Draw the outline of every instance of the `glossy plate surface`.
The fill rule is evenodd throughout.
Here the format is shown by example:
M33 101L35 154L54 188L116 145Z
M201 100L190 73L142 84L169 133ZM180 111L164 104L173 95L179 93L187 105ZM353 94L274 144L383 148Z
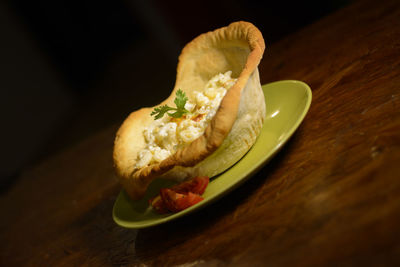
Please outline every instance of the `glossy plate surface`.
M183 211L173 214L160 215L154 212L150 207L148 203L148 199L157 194L160 188L173 185L171 181L156 180L151 184L144 198L139 201L133 201L129 199L126 193L122 190L116 200L113 209L113 219L118 225L128 228L144 228L160 224L177 218L186 215L195 210L203 207L227 193L250 177L268 162L288 140L298 127L304 118L311 104L312 94L308 85L299 81L287 80L270 83L262 86L265 98L267 114L262 130L256 142L246 155L238 162L224 173L212 178L203 196L204 200L197 204Z

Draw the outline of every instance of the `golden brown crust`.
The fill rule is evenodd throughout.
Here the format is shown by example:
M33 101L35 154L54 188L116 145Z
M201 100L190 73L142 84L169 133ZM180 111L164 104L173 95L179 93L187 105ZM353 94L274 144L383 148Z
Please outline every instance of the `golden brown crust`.
M116 170L121 183L132 199L137 199L143 196L148 186L153 179L166 173L176 166L189 167L195 166L213 153L223 142L231 130L237 118L242 92L248 83L251 75L255 73L265 48L263 37L255 26L247 22L236 22L225 27L201 35L185 46L179 58L176 83L171 95L160 104L172 104L177 90L182 88L189 96L192 91L202 91L206 82L216 74L232 70L234 76L238 77L236 82L228 91L222 101L216 114L206 129L203 135L186 147L178 151L158 164L154 164L137 170L134 169L138 153L144 148L145 142L142 133L145 127L154 120L150 115L152 108L144 108L130 114L120 128L116 135L113 158ZM258 71L256 77L258 82Z

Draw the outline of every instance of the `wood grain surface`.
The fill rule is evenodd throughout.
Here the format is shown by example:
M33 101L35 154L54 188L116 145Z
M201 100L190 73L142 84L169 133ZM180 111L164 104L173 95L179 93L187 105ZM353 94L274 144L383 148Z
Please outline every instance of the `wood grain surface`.
M25 172L15 185L0 198L0 266L108 266L112 265L167 266L173 265L192 266L308 266L377 265L392 266L400 264L400 21L400 1L361 1L344 8L267 48L260 70L262 83L285 79L298 79L309 84L313 92L313 102L304 122L282 151L258 173L237 189L208 207L178 220L155 227L139 230L124 229L114 223L111 216L112 207L120 188L114 176L111 157L113 140L117 126L104 131L58 154Z

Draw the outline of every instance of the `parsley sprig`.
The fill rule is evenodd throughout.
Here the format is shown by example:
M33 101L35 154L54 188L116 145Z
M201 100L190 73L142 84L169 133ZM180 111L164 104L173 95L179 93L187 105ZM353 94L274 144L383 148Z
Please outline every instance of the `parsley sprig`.
M176 108L165 105L157 107L151 112L151 116L155 116L155 120L162 118L166 113L169 116L174 118L178 118L182 117L185 113L189 113L189 111L185 109L185 105L188 100L188 98L185 93L181 90L179 89L176 93L176 97L174 101ZM170 111L174 111L175 112L170 112Z

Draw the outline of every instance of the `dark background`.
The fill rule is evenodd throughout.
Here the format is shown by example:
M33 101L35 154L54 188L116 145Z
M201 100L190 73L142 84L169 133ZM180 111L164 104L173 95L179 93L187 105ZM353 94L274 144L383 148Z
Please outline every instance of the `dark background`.
M65 148L106 127L118 124L132 111L142 106L153 106L168 96L174 84L177 58L184 45L199 34L227 25L232 21L246 20L255 24L263 33L267 48L264 58L268 57L268 46L290 34L348 4L350 0L304 1L258 1L252 0L192 1L133 0L97 1L92 0L72 1L39 1L18 0L0 2L0 31L2 38L0 46L1 130L1 150L0 191L4 192L18 177L20 172L37 162Z

